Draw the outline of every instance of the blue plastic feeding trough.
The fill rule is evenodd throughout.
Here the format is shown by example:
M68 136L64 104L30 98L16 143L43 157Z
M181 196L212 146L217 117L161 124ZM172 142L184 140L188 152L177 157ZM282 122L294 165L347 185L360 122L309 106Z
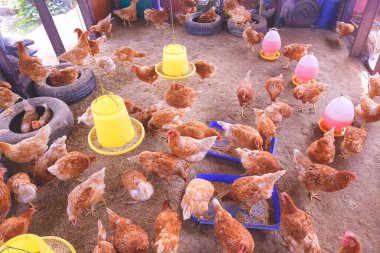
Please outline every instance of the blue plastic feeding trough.
M227 202L222 204L223 208L225 209L235 218L239 215L237 214L243 215L246 222L242 222L243 226L249 229L254 229L277 230L280 228L280 222L281 210L279 196L277 191L276 186L274 186L271 199L269 199L273 201L274 215L274 224L265 224L255 223L254 219L256 215L260 215L260 203L264 201L262 201L256 204L253 209L253 215L250 215L248 211L242 209L235 203ZM243 177L238 175L212 174L198 174L195 178L200 178L212 182L217 182L222 183L231 184L237 179ZM199 224L212 225L214 224L214 219L198 218L192 215L193 220ZM210 205L206 217L215 217L215 211L212 205ZM259 208L255 208L256 206Z
M241 162L240 158L239 158L229 155L216 152L216 151L211 150L206 154L208 155L227 160L239 163L241 163ZM276 154L277 140L277 138L273 138L270 145L269 152L274 155ZM216 122L218 121L212 121L208 126L212 128L213 128L224 131L224 129ZM223 147L228 145L228 141L225 139L220 142L216 141L215 146L219 147ZM226 123L234 124L236 123L233 123L228 122Z

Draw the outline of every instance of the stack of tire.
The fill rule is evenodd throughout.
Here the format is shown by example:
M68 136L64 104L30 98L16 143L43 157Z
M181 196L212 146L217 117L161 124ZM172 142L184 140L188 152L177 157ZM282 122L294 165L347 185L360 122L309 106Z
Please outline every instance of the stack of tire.
M50 84L49 77L43 82L41 87L36 87L36 92L38 96L43 97L52 97L57 98L63 101L68 104L71 104L82 100L87 97L95 90L96 86L96 79L93 71L87 68L85 68L80 70L80 74L78 79L74 82L65 86L55 87ZM67 63L63 63L53 67L59 69L70 67L71 65Z
M46 124L51 127L50 144L56 140L64 135L69 136L73 130L74 124L74 118L72 113L68 105L59 99L55 98L47 97L38 97L34 98L28 99L29 104L36 108L38 114L42 115L44 111L43 104L47 104L48 108L52 110L53 114L52 119ZM19 102L13 106L12 112L9 116L7 112L0 113L0 130L8 130L1 134L0 135L0 142L6 142L11 144L15 144L25 139L35 136L38 132L38 130L32 132L26 133L21 133L20 128L20 124L24 114L25 113L23 103Z
M216 14L216 18L214 22L208 23L199 23L195 21L201 16L202 12L196 12L187 17L184 25L187 32L194 35L204 36L213 35L220 33L222 25L222 17L218 14Z

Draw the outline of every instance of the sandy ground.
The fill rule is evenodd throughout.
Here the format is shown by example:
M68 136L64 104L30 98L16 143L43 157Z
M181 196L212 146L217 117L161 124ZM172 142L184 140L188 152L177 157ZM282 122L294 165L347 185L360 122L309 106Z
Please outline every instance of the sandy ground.
M378 156L380 132L378 123L368 125L369 137L365 145L364 153L345 160L337 156L332 166L341 170L353 170L359 174L359 181L345 189L334 193L322 193L318 196L322 201L310 202L305 188L297 179L292 159L293 149L297 148L305 153L309 144L323 134L318 130L317 123L326 104L332 99L340 95L350 96L355 104L365 89L362 72L364 68L360 62L347 56L349 50L328 45L324 38L330 31L307 29L280 29L283 44L298 42L313 44L312 50L318 58L320 65L319 81L330 84L330 88L321 97L314 115L308 109L302 114L296 110L300 102L292 97L293 85L289 82L280 98L295 107L295 113L292 118L281 123L277 131L279 140L277 151L277 156L284 169L289 171L277 184L279 190L288 192L294 199L297 205L309 213L314 222L323 252L337 252L340 245L339 235L348 230L355 232L363 242L364 252L377 252L380 247L379 238L379 214L380 202L378 196L380 185L378 174L380 160ZM206 59L218 66L214 84L200 83L197 75L183 82L203 92L186 118L208 122L215 120L222 120L242 123L255 126L253 108L263 108L271 103L264 87L265 81L268 77L282 73L289 81L296 65L293 63L288 71L280 68L288 61L283 56L277 62L268 62L257 58L245 46L241 38L235 37L224 31L217 35L209 37L196 37L186 33L183 27L176 27L176 40L186 46L190 60ZM82 175L83 180L103 167L107 167L105 197L109 208L122 215L131 219L148 232L150 242L154 241L153 228L154 220L159 213L167 190L167 184L165 180L149 177L156 191L149 201L137 204L125 204L130 198L122 186L120 177L123 171L134 167L126 158L145 150L156 151L167 150L167 146L160 137L147 137L141 146L129 154L113 157L97 155L97 161ZM67 195L79 182L60 183L58 190L52 186L41 189L37 202L39 211L36 213L29 232L41 235L54 235L62 237L70 241L78 252L92 252L96 242L97 228L97 220L101 219L107 228L108 223L104 206L99 208L93 216L81 217L75 227L70 225L66 213ZM130 28L115 26L114 35L104 46L102 55L110 55L116 47L126 45L147 53L147 57L137 60L144 65L156 63L161 59L162 47L171 42L171 29L157 30L152 26L146 27L141 24ZM98 76L105 88L121 96L132 99L136 104L145 108L163 99L163 94L170 82L162 80L158 88L150 86L138 80L129 69L119 68L115 76L106 80L104 76ZM180 241L179 252L184 253L194 252L199 253L222 252L211 226L196 226L192 220L188 220L183 223ZM286 251L279 231L256 230L252 232L255 242L255 252L266 253L282 253ZM243 171L237 164L208 157L195 165L191 171L192 177L198 173L212 173L241 174ZM236 88L249 69L253 70L252 79L256 94L244 120L240 116ZM87 142L88 127L81 125L75 127L68 141L68 149L91 152ZM181 213L179 204L186 184L175 176L169 192L172 206ZM100 95L100 88L84 101L71 106L76 117L84 112L94 98ZM27 206L15 204L11 214L20 214ZM338 147L342 139L338 139L336 143ZM148 252L155 252L152 246Z

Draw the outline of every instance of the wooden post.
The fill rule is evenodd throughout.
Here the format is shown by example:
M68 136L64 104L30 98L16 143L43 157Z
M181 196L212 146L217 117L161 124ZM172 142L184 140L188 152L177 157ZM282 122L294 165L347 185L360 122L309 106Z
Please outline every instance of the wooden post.
M89 32L91 26L95 24L95 21L92 14L91 9L87 0L78 0L77 2L81 12L86 28ZM94 38L93 36L95 35L91 34L91 37ZM99 34L98 34L95 36L99 36Z
M368 1L361 21L359 26L358 31L351 49L350 56L355 57L359 57L361 54L364 47L372 26L373 22L375 18L379 7L380 1L380 0L370 0L372 1Z
M33 0L38 11L42 22L46 32L48 36L57 57L65 52L65 49L56 27L53 19L50 13L46 4L45 0Z

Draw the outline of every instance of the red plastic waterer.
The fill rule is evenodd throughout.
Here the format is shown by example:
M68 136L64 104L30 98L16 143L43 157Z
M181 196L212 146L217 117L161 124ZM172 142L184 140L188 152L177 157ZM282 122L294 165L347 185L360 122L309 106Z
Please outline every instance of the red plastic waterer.
M260 53L261 57L266 60L272 61L278 59L280 56L281 43L281 39L279 34L276 28L271 28L268 33L264 36L262 43L262 49Z
M355 113L354 110L354 106L350 99L343 96L341 96L334 99L328 103L322 115L319 125L320 129L324 132L328 131L333 127L335 128L334 135L338 137L344 135L346 127L350 125L353 121Z
M310 53L310 54L303 56L300 60L296 66L295 73L295 74L292 79L293 83L297 86L301 84L307 84L312 82L316 82L315 79L317 78L319 70L319 66L317 58L312 54L314 53Z

